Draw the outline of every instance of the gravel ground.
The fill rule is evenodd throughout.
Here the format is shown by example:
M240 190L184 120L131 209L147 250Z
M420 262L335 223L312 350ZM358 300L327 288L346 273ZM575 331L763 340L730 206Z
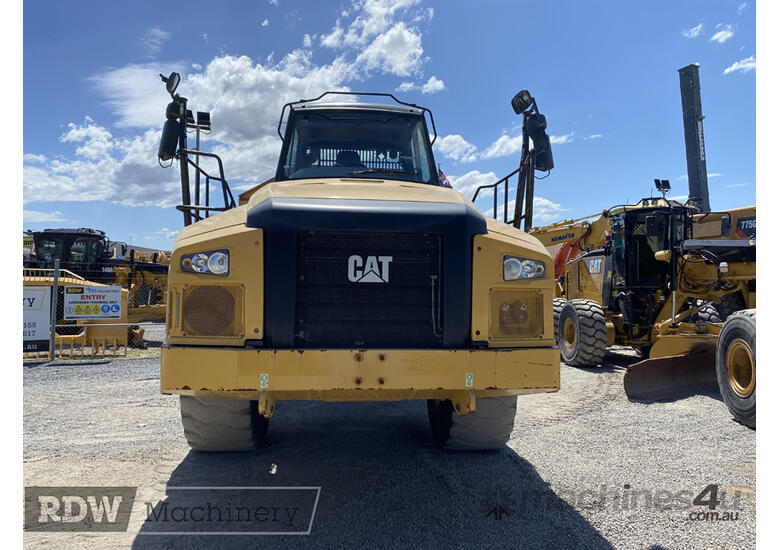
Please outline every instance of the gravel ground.
M271 422L269 446L254 453L200 454L190 452L181 432L177 397L159 395L159 362L153 358L106 361L68 361L51 364L27 363L24 368L24 485L121 486L159 487L163 499L165 486L322 486L311 536L228 537L43 534L25 533L26 548L177 548L290 547L310 545L327 548L346 547L457 548L751 548L755 546L755 432L733 422L717 394L694 395L671 402L641 404L628 402L621 389L624 367L637 359L631 351L610 352L603 368L590 370L563 367L561 392L520 397L514 433L507 447L495 453L443 452L430 441L424 402L356 403L282 402ZM691 502L709 484L718 484L720 505L738 507L738 519L730 521L691 521L690 514L708 510ZM489 512L498 504L508 513L499 520ZM139 531L140 521L133 519L129 530Z

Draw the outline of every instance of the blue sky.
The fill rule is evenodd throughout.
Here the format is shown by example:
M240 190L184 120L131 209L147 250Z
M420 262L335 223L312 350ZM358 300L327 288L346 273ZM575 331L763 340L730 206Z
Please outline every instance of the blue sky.
M343 3L257 0L253 2L189 2L181 16L156 3L26 2L24 13L24 228L89 227L104 229L112 239L169 249L182 220L174 206L181 200L176 170L157 167L156 151L167 98L157 73L178 70L184 75L180 91L196 110L211 110L214 131L203 147L223 154L228 180L239 190L273 175L279 147L276 124L283 103L330 89L395 92L400 98L427 106L433 111L439 132L436 154L444 172L469 198L475 185L491 182L517 167L519 121L508 102L520 88L529 88L548 120L548 133L553 136L556 167L537 187L537 223L592 214L619 202L633 202L650 193L653 177L670 178L675 196L688 195L677 68L699 62L711 201L714 210L755 204L755 5L739 0L638 3L621 1L577 2L370 0Z

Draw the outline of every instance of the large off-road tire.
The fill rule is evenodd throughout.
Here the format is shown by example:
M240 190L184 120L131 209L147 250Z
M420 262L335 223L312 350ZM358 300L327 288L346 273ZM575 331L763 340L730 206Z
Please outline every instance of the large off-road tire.
M557 345L559 342L559 337L558 326L559 322L560 314L566 302L566 298L561 298L553 297L553 318L554 338Z
M476 410L462 417L456 413L450 400L428 400L428 414L434 439L448 449L470 451L497 450L503 448L508 441L513 428L516 412L517 396L500 396L502 397L480 398L476 399Z
M725 321L734 312L742 310L746 308L745 302L741 292L736 292L722 297L716 306L720 318Z
M755 428L756 411L755 407L756 365L755 345L756 331L756 309L748 309L733 313L726 321L719 336L716 354L716 373L721 394L726 405L736 420L749 427Z
M255 449L264 440L268 427L268 420L259 414L256 401L222 398L186 396L181 395L180 400L181 417L185 436L191 448L198 451L243 451Z
M698 312L693 318L693 322L716 323L722 323L723 319L719 314L718 310L715 305L710 302L705 302L701 300L697 300L696 305Z
M602 363L606 352L606 322L604 312L600 305L594 301L582 299L573 299L565 303L562 309L558 323L559 343L562 360L570 366L583 367L597 366Z

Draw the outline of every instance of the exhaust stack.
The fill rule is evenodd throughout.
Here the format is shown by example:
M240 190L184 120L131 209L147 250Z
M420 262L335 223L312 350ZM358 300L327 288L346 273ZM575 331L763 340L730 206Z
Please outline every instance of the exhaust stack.
M679 70L685 141L689 189L689 201L698 207L700 212L707 213L711 211L709 197L703 130L703 119L701 103L699 72L699 65L691 64Z

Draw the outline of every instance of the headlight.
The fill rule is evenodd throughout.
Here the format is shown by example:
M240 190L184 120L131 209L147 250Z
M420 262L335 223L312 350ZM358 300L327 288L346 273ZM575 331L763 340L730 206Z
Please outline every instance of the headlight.
M510 256L505 256L503 262L503 274L504 280L514 280L536 278L543 278L545 275L545 262Z
M220 250L208 252L190 254L182 256L180 264L182 270L188 272L205 273L224 276L228 274L229 268L229 254L227 250Z

